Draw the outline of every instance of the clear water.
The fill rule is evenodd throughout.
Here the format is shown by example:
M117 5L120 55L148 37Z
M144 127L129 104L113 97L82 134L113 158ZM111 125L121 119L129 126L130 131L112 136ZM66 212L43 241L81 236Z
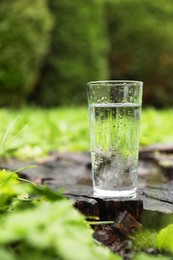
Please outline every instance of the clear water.
M135 197L136 190L137 174L139 139L140 107L138 104L125 103L119 104L106 104L93 104L89 106L90 124L91 154L92 158L92 170L93 180L94 194L99 196L116 197Z

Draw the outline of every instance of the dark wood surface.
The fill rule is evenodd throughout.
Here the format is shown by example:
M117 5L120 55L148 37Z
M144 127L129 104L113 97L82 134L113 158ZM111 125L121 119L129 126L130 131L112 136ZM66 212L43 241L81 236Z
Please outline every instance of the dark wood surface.
M80 153L53 153L49 156L38 161L30 161L26 162L17 160L15 159L1 160L0 165L1 169L6 168L4 169L16 170L23 168L20 172L21 176L41 184L46 184L54 190L64 187L64 193L68 196L74 199L89 200L94 204L95 200L98 204L98 199L93 196L92 191L91 168L90 152ZM164 213L173 213L173 185L171 167L170 168L169 176L166 176L162 169L160 162L166 158L170 160L170 156L172 156L173 146L170 145L166 146L155 146L143 149L140 153L138 187L136 201L143 201L143 208L146 210L156 211ZM155 149L161 149L160 155L155 158ZM27 168L27 166L31 166L33 165L38 166L35 168Z

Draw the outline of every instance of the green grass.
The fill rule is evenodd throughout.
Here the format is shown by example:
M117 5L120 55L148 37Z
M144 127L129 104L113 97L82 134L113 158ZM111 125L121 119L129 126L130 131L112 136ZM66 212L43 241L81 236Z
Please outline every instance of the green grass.
M1 109L0 114L0 142L1 154L6 156L10 155L24 158L31 157L37 157L42 156L53 150L64 151L83 151L89 149L89 129L87 108L68 108L50 109L52 110L26 107L20 110L13 110ZM5 142L3 140L5 134Z
M141 126L141 138L140 142L142 146L151 144L152 143L173 143L173 109L159 110L153 109L155 108L149 108L151 109L146 109L142 111Z
M89 132L88 111L86 107L70 108L43 109L37 108L26 107L19 110L1 109L0 112L0 152L1 156L16 156L22 158L37 158L46 155L48 152L53 150L58 151L89 151ZM173 113L171 109L158 111L154 109L147 109L142 111L141 128L141 146L153 143L162 143L173 142Z

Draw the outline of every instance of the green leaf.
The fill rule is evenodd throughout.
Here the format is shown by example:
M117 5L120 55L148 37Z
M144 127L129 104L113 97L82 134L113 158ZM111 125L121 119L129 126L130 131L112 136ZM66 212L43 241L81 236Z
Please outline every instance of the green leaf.
M47 186L46 185L42 186L38 186L34 185L33 188L33 192L35 195L39 195L40 197L45 198L51 201L55 201L61 199L65 198L64 197L63 193L63 189L57 190L59 191L54 191L52 190Z
M0 234L0 246L2 247L8 245L18 245L16 252L14 246L14 252L20 257L20 253L27 247L32 249L32 253L37 251L41 252L45 251L49 252L60 259L73 260L98 260L96 259L105 260L118 260L122 258L114 254L106 248L96 244L92 236L93 231L92 230L85 220L83 215L73 208L73 202L69 200L66 199L53 202L43 202L39 204L34 208L12 213L5 216L1 217ZM27 250L25 253L28 254Z
M0 200L1 212L3 208L6 214L0 215L0 255L4 256L2 259L6 260L17 259L21 260L26 259L36 259L40 260L47 259L53 260L55 258L69 260L87 259L94 260L98 259L102 260L118 260L122 258L114 254L109 250L98 244L94 240L92 236L93 231L86 221L84 216L77 211L73 206L73 201L69 200L63 196L62 191L55 192L51 190L46 186L38 186L29 181L25 182L21 182L20 179L16 173L5 171L0 171ZM27 256L28 252L31 252L29 257ZM33 195L30 197L26 192Z
M14 199L15 199L19 196L23 195L29 192L31 192L31 187L30 185L22 184L23 183L19 182L19 178L17 174L13 172L5 171L7 170L4 170L0 171L0 211L2 212L8 210L9 206L10 207L13 200Z
M159 234L157 236L157 247L159 250L168 251L171 253L173 253L173 224L171 224L164 228L165 229L160 230Z

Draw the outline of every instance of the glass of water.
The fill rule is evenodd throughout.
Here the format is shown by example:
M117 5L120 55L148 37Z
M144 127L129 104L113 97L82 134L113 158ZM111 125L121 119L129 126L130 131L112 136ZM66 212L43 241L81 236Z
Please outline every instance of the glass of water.
M124 81L110 80L108 81L95 81L87 83L88 89L87 88L89 112L90 130L90 145L92 165L92 169L93 191L96 196L104 197L135 198L136 196L138 161L140 126L140 119L142 99L142 91L143 83L140 81Z

